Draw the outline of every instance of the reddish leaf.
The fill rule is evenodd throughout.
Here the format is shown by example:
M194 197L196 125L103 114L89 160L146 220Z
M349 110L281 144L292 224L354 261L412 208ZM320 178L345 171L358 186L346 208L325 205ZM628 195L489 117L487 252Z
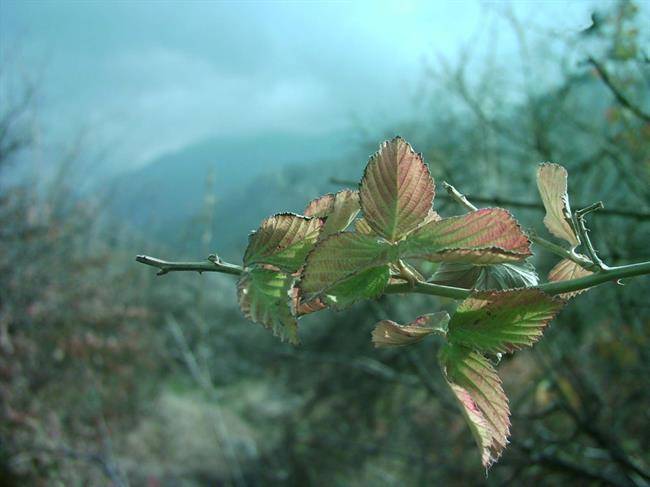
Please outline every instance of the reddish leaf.
M445 334L449 316L446 312L437 312L439 313L428 314L420 316L413 321L405 325L400 325L393 321L389 320L383 320L378 323L372 333L372 340L376 348L404 346L416 343L420 341L429 334L436 333Z
M489 468L500 456L507 445L510 432L510 414L508 401L496 371L487 358L477 352L463 347L448 345L441 350L440 357L441 367L448 383L456 397L481 453L481 457L484 467Z
M354 219L360 210L358 192L349 190L344 190L334 194L327 194L310 202L305 210L305 216L326 218L325 223L320 235L321 239L329 235L345 230Z
M565 240L574 247L580 243L579 237L575 233L572 226L568 223L571 217L571 212L567 190L567 181L568 175L566 169L558 164L548 163L543 163L538 167L537 174L537 184L546 212L544 223L550 232L557 237Z
M494 264L504 262L522 260L531 255L530 242L510 213L500 208L486 208L461 216L432 221L422 226L412 233L401 244L401 253L404 257L419 258L434 261L464 262L478 264Z
M410 145L400 137L381 143L379 151L370 158L360 185L360 200L365 220L376 233L390 241L395 242L415 228L424 221L432 207L435 190L433 180L420 155L414 152Z
M271 264L293 273L301 267L308 253L313 247L323 226L323 220L316 218L312 218L288 213L275 215L263 221L259 229L251 234L249 238L249 244L244 256L244 265L249 266L256 264Z

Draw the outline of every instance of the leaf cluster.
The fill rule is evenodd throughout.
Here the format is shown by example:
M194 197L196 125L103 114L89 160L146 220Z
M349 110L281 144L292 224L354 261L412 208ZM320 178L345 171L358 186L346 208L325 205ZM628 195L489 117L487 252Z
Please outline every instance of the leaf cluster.
M347 189L334 194L327 194L310 202L301 215L284 213L271 216L251 235L244 257L244 270L238 282L239 306L246 317L268 328L283 340L298 344L298 319L303 315L328 308L343 309L358 301L377 298L392 284L415 285L426 280L416 268L418 260L439 264L429 282L471 289L471 295L459 304L452 316L443 311L421 316L404 326L389 320L379 321L371 337L376 347L406 346L420 341L430 334L442 335L446 342L439 355L440 367L468 422L481 453L483 466L488 467L499 458L508 441L510 420L508 401L491 358L532 346L540 339L545 328L574 293L555 298L538 289L539 278L528 258L532 255L531 239L509 212L500 208L476 209L460 216L442 217L434 209L435 183L422 157L401 137L381 143L379 150L370 157L357 191ZM567 280L592 273L579 263L589 259L574 252L581 240L568 200L566 170L557 164L540 164L537 175L538 186L547 214L543 222L552 234L568 243L567 255L576 257L562 260L549 274L549 281Z

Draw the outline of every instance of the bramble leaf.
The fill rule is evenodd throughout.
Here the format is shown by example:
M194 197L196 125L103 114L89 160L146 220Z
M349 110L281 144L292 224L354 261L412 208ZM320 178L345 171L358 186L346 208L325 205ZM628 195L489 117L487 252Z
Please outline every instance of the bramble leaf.
M455 345L447 345L440 351L440 364L446 380L456 397L481 453L482 464L487 468L497 461L508 442L510 423L510 414L508 401L496 371L487 358L475 351Z
M325 309L327 306L320 297L309 300L310 299L305 300L303 294L298 286L294 286L291 291L292 300L291 303L292 314L298 317Z
M432 207L435 190L434 183L429 171L420 154L415 153L410 145L400 137L381 143L379 151L370 158L360 185L360 201L365 220L376 233L394 243L418 226L427 216Z
M482 266L455 262L443 262L439 265L431 279L435 283L449 286L481 290L502 290L523 287L532 287L539 284L539 279L534 267L530 262L523 261Z
M450 321L448 337L450 342L468 347L483 352L496 353L511 352L533 344L541 338L544 329L564 305L564 301L552 297L537 289L522 289L507 291L489 291L475 293L460 304Z
M342 285L346 280L351 279L365 271L374 268L381 267L397 259L397 247L385 241L373 236L368 236L351 232L341 232L330 236L321 241L307 257L300 284L301 291L307 295L311 294L322 295L327 291L336 290L335 286L343 286L338 288L338 292L347 287ZM378 272L377 275L370 273L364 276L370 280L356 283L365 284L375 289ZM365 290L359 288L356 292L362 296Z
M483 265L522 260L531 255L530 242L516 221L508 211L500 208L487 208L471 212L465 215L432 221L420 227L407 237L400 245L402 256L437 261L463 262Z
M329 235L345 230L360 211L358 191L344 190L334 194L327 194L310 202L306 208L304 214L310 217L317 217L326 218L325 223L319 237L321 239Z
M365 218L360 218L355 221L355 232L360 234L367 235L374 235L375 233L372 229L368 223Z
M391 320L383 320L378 322L372 333L372 340L376 348L406 346L420 341L429 334L434 333L446 334L448 322L450 318L447 312L444 311L420 316L413 321L405 325L400 325Z
M258 230L252 233L249 238L249 243L244 256L244 266L249 266L260 263L273 265L289 272L295 272L301 267L307 255L316 242L323 225L323 220L289 213L275 215L264 220Z
M546 212L544 219L544 223L547 228L553 235L566 241L574 247L580 244L579 238L574 231L568 220L571 218L571 212L567 190L567 183L568 175L566 169L561 165L550 163L544 163L539 165L537 172L537 184Z
M390 272L388 264L367 269L335 285L324 293L323 297L323 301L333 308L340 309L349 306L362 299L374 299L380 296L388 283L390 276Z
M550 270L548 277L548 281L564 281L588 276L594 273L585 269L576 263L568 259L563 259ZM559 296L565 299L569 299L578 295L588 290L588 288L561 294Z
M299 344L296 318L292 315L290 306L291 300L291 291L295 278L285 273L260 267L255 267L243 273L237 284L239 305L244 316L254 322L259 323L272 330L273 334L293 344Z

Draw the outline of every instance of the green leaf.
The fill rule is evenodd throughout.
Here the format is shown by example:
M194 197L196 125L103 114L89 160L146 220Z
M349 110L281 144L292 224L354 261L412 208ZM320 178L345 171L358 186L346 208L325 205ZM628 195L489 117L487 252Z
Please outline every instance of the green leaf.
M372 340L376 348L387 347L395 347L404 346L416 343L420 341L431 333L446 334L448 322L450 318L447 312L441 312L429 314L420 316L413 321L405 325L400 325L393 321L389 320L383 320L378 322L372 333Z
M371 235L376 235L368 223L365 219L366 218L360 218L355 221L355 232L361 234L370 236Z
M461 407L464 416L471 430L480 451L483 466L488 469L501 455L507 444L510 431L510 414L508 401L496 371L487 358L477 352L466 348L453 345L446 345L440 352L440 363L446 380L453 392Z
M533 344L541 338L544 329L564 305L564 301L550 296L537 289L522 289L507 291L488 291L475 293L459 305L449 324L448 341L484 352L494 353L511 352Z
M376 233L394 243L418 226L427 216L432 207L435 191L434 182L420 154L415 153L408 142L398 137L381 144L378 152L371 156L360 185L360 201L365 220Z
M548 281L564 281L588 276L594 273L585 269L576 263L568 259L563 259L550 270L548 277ZM569 299L578 295L588 290L588 288L565 293L558 295L564 299Z
M360 211L358 191L344 190L334 194L327 194L310 202L304 212L305 216L325 218L325 223L320 235L320 239L346 229Z
M400 245L401 255L408 258L420 258L435 262L445 261L470 263L483 265L522 260L531 255L530 242L516 221L508 211L500 208L485 208L460 216L431 221L420 227L407 237Z
M299 344L296 318L292 315L290 306L291 302L291 291L296 278L285 273L260 267L255 267L243 273L237 284L239 305L244 316L254 322L259 323L272 330L273 334L280 337L282 341L288 340L291 344Z
M302 265L307 255L316 242L324 222L318 218L313 218L287 213L275 215L263 221L259 229L251 234L249 238L249 244L244 256L244 265L248 267L254 264L271 264L289 272L296 272Z
M486 266L478 266L471 264L451 262L442 262L430 280L435 283L449 286L481 290L501 290L525 287L531 287L539 285L539 279L534 267L529 261L497 264Z
M537 183L540 195L546 210L546 215L544 219L544 223L547 228L553 235L566 241L574 247L578 246L580 241L569 221L571 218L571 212L567 190L567 183L568 175L566 169L560 165L551 163L544 163L539 165L537 172Z
M343 232L329 236L320 242L307 257L299 287L304 294L320 296L340 285L339 292L348 286L342 286L346 281L372 268L380 267L397 259L397 247L377 237L364 235L351 232ZM372 273L368 273L362 283L365 283L375 289L377 276ZM360 289L357 293L363 293Z
M390 272L388 264L367 269L343 281L326 291L323 296L324 302L336 309L341 309L350 305L362 299L374 299L380 296L383 292L390 278Z

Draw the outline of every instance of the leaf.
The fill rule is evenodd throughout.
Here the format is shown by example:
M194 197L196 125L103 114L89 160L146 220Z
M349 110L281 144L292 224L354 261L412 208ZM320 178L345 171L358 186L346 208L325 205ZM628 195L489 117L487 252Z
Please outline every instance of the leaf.
M388 264L367 269L343 281L329 289L323 296L324 302L336 309L341 309L350 305L362 299L374 299L380 296L388 283L390 276L390 272Z
M441 312L429 314L420 316L413 321L405 325L400 325L393 321L389 320L383 320L378 322L372 333L372 340L376 348L387 347L394 347L410 345L418 342L431 333L437 333L446 334L447 326L450 318L447 312Z
M472 432L481 454L482 463L485 468L489 468L501 455L507 444L510 431L510 414L508 401L496 371L487 358L477 352L466 348L453 345L447 345L441 350L440 357L441 367L446 380L460 404L464 416Z
M437 261L463 262L483 265L522 260L531 255L530 242L516 221L508 211L500 208L487 208L471 212L465 215L432 221L422 226L408 236L400 245L403 257L420 258L436 262Z
M523 287L531 287L539 285L539 279L534 267L530 262L525 261L482 266L456 262L441 262L430 280L435 283L449 286L481 290L502 290Z
M294 286L292 289L292 314L296 316L301 316L326 309L327 306L320 297L314 299L308 300L303 299L304 297L298 286Z
M451 342L484 352L494 353L511 352L533 344L541 338L544 329L564 305L564 301L550 296L537 289L522 289L507 291L488 291L476 293L462 302L458 307L450 322L448 337Z
M374 231L372 229L368 223L365 219L366 218L360 218L355 221L355 229L356 233L357 233L370 236L371 235L375 235Z
M298 344L299 340L297 332L297 322L290 309L291 291L295 278L285 273L260 267L256 267L247 271L242 275L237 284L239 305L244 316L254 322L259 323L272 330L274 335L280 337L282 341L288 340L291 344Z
M316 218L310 218L294 214L285 213L275 215L264 220L259 229L251 234L249 238L249 243L244 256L244 265L248 267L258 263L271 264L289 272L296 272L302 265L307 255L314 245L323 226L323 220Z
M553 235L566 241L574 247L580 244L580 240L567 220L571 218L571 212L567 190L567 183L568 175L566 169L558 164L548 163L544 163L539 165L537 172L537 183L540 195L546 210L546 215L544 218L544 223L547 228Z
M349 279L371 268L379 267L397 259L397 247L375 237L349 232L343 232L329 236L321 241L307 257L300 284L300 288L303 293L320 295Z
M326 218L325 223L320 235L321 239L329 235L345 230L360 211L358 191L344 190L334 194L327 194L310 202L304 212L305 216Z
M594 273L585 269L576 263L568 259L563 259L550 270L548 277L548 281L564 281L588 276ZM569 299L578 295L588 290L589 288L583 289L561 294L559 296L565 299Z
M394 243L418 226L427 216L432 206L435 192L433 180L420 154L415 153L408 142L399 137L381 143L379 151L370 158L360 185L360 201L365 220L376 233Z

